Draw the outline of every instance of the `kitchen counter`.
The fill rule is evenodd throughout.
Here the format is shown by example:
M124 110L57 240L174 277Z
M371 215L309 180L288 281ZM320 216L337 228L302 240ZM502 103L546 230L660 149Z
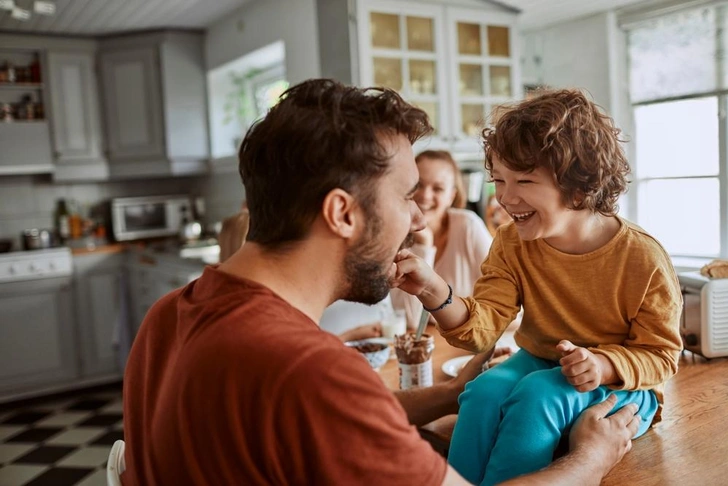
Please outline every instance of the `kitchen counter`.
M121 243L105 243L107 244L79 247L71 247L71 251L73 256L92 254L97 254L120 253L126 251L129 245Z
M120 242L85 245L81 239L68 245L71 250L73 256L104 254L111 254L127 252L146 260L162 261L167 263L184 267L199 268L204 265L218 263L220 250L216 240L211 238L184 245L180 245L176 239L158 240L147 242Z

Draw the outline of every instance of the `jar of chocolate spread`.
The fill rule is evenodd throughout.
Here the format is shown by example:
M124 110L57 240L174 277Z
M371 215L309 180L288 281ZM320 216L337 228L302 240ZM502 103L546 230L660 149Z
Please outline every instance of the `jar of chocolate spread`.
M394 337L394 347L398 362L401 389L418 388L432 386L433 381L432 354L435 346L433 336L424 333L419 340L415 340L415 334L411 332L403 335L398 335Z

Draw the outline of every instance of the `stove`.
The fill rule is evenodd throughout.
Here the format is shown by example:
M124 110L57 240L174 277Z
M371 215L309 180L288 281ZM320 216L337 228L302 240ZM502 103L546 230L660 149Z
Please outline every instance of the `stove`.
M73 270L71 250L65 247L43 250L18 251L0 254L0 283L60 277L68 277L72 275Z

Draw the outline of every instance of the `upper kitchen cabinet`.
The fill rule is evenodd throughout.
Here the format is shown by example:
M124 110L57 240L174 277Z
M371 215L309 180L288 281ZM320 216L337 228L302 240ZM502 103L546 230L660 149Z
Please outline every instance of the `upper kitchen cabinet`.
M448 71L450 76L452 108L451 117L454 147L456 151L465 150L473 141L480 146L480 135L486 121L496 106L521 98L522 92L519 71L519 58L515 51L514 16L495 12L475 12L466 9L450 8L447 12L448 29L453 35L450 44Z
M39 49L15 47L13 42L1 39L3 47L0 51L0 175L48 173L54 170L51 153L50 133L45 111L46 88L41 72L41 59L43 51Z
M162 32L156 33L105 38L100 43L100 70L111 177L130 177L188 175L206 172L209 153L206 101L205 73L203 61L203 34L186 32Z
M361 84L367 86L385 86L396 90L407 100L426 111L434 127L433 140L439 145L447 144L451 137L451 128L448 118L448 99L446 73L447 59L446 55L442 7L435 5L422 5L410 3L380 2L359 2L359 19L361 26L359 31Z
M79 180L104 180L109 178L109 168L103 152L103 143L98 98L98 86L96 76L94 51L62 51L50 50L47 55L51 103L53 115L52 119L54 156L56 164L54 179L58 181Z
M481 152L480 133L494 107L500 104L517 99L521 96L517 48L514 29L516 13L494 3L486 2L397 2L374 0L359 0L357 11L357 22L359 53L358 64L361 84L386 86L396 90L407 100L427 112L435 129L433 136L418 143L415 150L444 149L460 154L475 154Z

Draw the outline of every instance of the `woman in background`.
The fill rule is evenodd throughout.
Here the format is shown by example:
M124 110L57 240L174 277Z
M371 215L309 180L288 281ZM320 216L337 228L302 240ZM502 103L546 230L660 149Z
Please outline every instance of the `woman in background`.
M427 226L424 230L414 233L415 243L412 251L425 259L452 287L454 293L463 292L457 295L471 295L475 281L481 276L480 267L488 253L492 238L482 219L475 213L465 209L466 199L461 172L457 164L450 153L446 151L427 150L417 155L416 160L419 173L419 186L413 197L424 215ZM404 309L407 316L408 327L415 328L419 322L422 311L422 306L419 300L397 289L393 289L391 293L394 309Z

